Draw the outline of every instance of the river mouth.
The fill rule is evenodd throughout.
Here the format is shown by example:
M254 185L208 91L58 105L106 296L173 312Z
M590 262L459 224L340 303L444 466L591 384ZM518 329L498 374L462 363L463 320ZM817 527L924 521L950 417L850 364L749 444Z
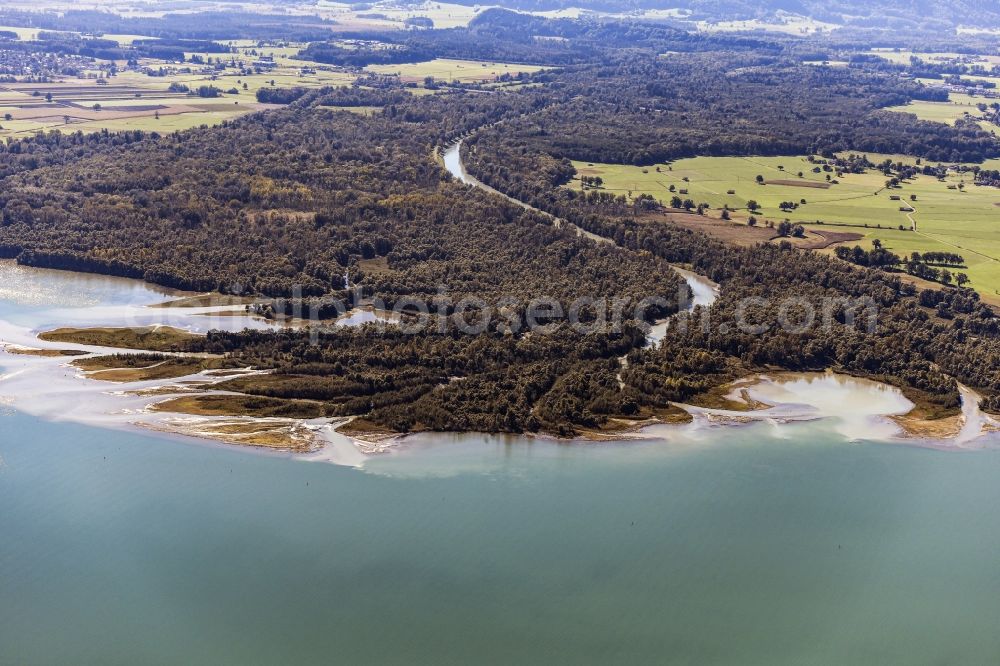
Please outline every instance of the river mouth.
M243 305L203 306L181 306L173 304L197 299L200 295L165 289L136 280L20 266L11 260L0 263L0 285L0 342L4 350L0 358L0 398L6 406L46 420L65 421L104 428L131 430L143 429L173 436L217 441L265 450L288 446L289 451L307 448L302 442L326 425L304 420L233 418L193 418L187 415L156 412L155 404L199 391L210 391L213 384L236 375L254 373L250 368L235 368L223 374L208 369L162 379L136 380L124 376L111 381L108 370L89 372L75 364L107 354L138 354L138 349L41 340L38 334L58 328L72 333L102 327L140 331L173 331L179 336L199 335L211 330L272 329L276 325L249 313Z
M0 340L9 350L6 372L0 379L0 396L16 407L37 416L72 420L102 427L139 427L158 432L303 455L308 459L357 467L402 443L405 438L358 435L349 437L336 431L337 425L323 419L292 419L282 420L214 415L196 407L181 415L157 408L187 405L192 392L213 397L212 385L223 379L205 372L164 381L131 381L110 389L58 357L63 353L109 354L131 350L39 342L36 334L47 329L74 327L134 327L168 326L183 332L203 333L213 329L266 328L275 324L250 315L238 305L219 307L174 307L178 303L197 301L200 295L161 290L135 281L89 276L85 279L63 271L40 271L5 262L0 266L19 287L6 296L0 292ZM675 268L686 280L693 296L687 306L710 305L718 293L718 285L688 270ZM462 182L504 196L467 174L461 164L460 141L443 153L444 165ZM392 321L392 316L368 309L356 309L339 319L336 324L352 326L374 321ZM646 344L658 344L670 323L669 318L653 323ZM578 234L606 244L609 240L579 229ZM34 294L40 297L24 299L22 294ZM528 209L526 204L504 197Z
M65 354L103 354L134 351L94 346L41 342L37 333L57 327L134 327L167 326L189 333L275 327L274 323L252 315L243 306L193 307L201 296L162 289L139 281L25 267L3 260L0 267L0 314L0 341L6 348L0 380L0 399L7 405L41 418L71 421L108 428L141 428L180 437L217 441L246 448L296 454L306 459L362 467L381 454L398 451L437 451L436 441L449 441L449 435L429 434L392 437L358 434L349 436L336 431L347 421L316 418L280 419L218 415L197 410L184 414L156 409L161 403L181 405L191 394L214 396L213 385L234 374L256 372L244 367L221 374L205 371L164 380L125 381L112 386L80 371ZM767 407L736 412L681 405L693 418L692 424L656 424L612 439L646 439L677 444L690 441L706 429L763 422L783 436L783 428L792 423L823 421L847 441L907 441L945 448L980 448L990 445L998 423L977 411L974 397L963 391L967 408L960 419L939 432L925 425L899 420L914 407L897 389L848 377L786 373L744 381L741 388L752 401ZM710 307L719 294L719 285L683 267L673 267L691 287L688 308ZM442 155L446 168L461 181L493 192L466 173L460 159L460 141ZM358 308L337 321L342 326L385 320L385 314ZM670 317L651 325L646 344L657 345L672 323ZM924 436L907 436L904 427L925 429Z

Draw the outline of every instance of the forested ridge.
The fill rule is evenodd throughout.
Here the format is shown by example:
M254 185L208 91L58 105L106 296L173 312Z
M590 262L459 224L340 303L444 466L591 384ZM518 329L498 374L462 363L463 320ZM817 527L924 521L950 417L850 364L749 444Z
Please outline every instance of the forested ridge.
M752 155L831 154L844 150L909 154L935 161L976 162L1000 154L1000 140L975 125L959 127L919 120L913 115L885 112L880 109L917 99L940 100L948 95L887 73L862 69L815 67L775 57L734 54L700 53L671 55L660 58L625 58L613 64L564 69L549 75L560 102L549 105L543 112L512 121L496 131L516 133L518 140L554 156L589 161L644 165L698 155Z
M976 26L993 27L1000 19L1000 10L993 3L976 0L957 0L948 4L934 0L888 0L875 4L854 0L673 0L669 4L670 8L683 10L678 19L716 21L747 20L758 19L774 21L790 14L811 18L847 28L872 27L927 31L936 30L954 32L957 27ZM658 0L513 0L503 4L512 9L531 11L546 11L570 8L580 8L603 12L627 12L646 9L651 10L664 9L664 4ZM479 5L473 0L461 0L456 4ZM677 22L682 25L689 25L681 20Z
M695 155L756 155L829 154L844 150L907 154L938 162L978 162L1000 155L1000 139L973 123L951 125L920 120L912 115L881 110L917 100L946 101L948 92L919 83L916 76L925 74L872 55L860 56L832 37L810 43L788 38L695 33L654 21L549 19L492 8L477 15L468 27L410 33L377 32L352 35L368 41L350 49L337 42L311 44L300 57L347 66L426 60L437 57L508 61L558 67L532 75L529 81L544 85L545 110L509 122L520 138L551 155L582 160L645 165ZM839 57L850 58L849 67L819 67L813 63Z
M744 51L778 54L783 51L784 45L748 36L717 36L684 30L658 21L545 18L518 13L498 8L491 8L478 13L468 27L410 32L390 31L369 31L350 33L351 37L362 41L361 45L344 46L341 40L313 43L299 53L302 58L324 63L356 67L372 64L390 64L444 58L489 60L559 66L598 62L613 55L617 49L642 49L652 54L667 52Z
M262 378L235 378L223 387L272 398L315 400L326 415L362 415L378 426L399 430L545 431L565 434L658 413L730 380L763 369L838 369L899 384L943 414L958 405L956 379L986 394L988 408L1000 408L1000 325L992 312L970 290L918 290L898 277L780 244L736 248L671 224L654 203L559 187L575 174L569 159L644 164L692 155L827 154L841 150L907 153L933 160L974 160L1000 153L996 138L969 125L953 127L879 109L939 94L876 62L840 69L805 65L783 45L738 36L726 50L718 38L695 37L664 26L573 25L499 13L471 27L484 37L477 43L464 31L430 31L403 46L417 48L423 39L440 53L531 50L539 31L565 32L570 45L535 52L542 63L558 50L564 66L525 77L532 85L508 92L469 84L440 95L412 97L399 82L326 90L271 90L264 97L289 106L207 128L160 136L138 132L64 135L54 132L0 146L0 254L31 265L122 275L192 290L303 298L425 303L444 323L410 335L389 325L324 330L314 345L309 331L214 333L190 347L273 371ZM526 303L547 296L565 305L579 297L622 298L627 310L649 296L666 299L638 319L676 314L688 291L669 264L686 264L723 286L706 328L700 311L680 315L659 349L644 349L644 321L627 317L621 328L587 334L560 324L549 335L524 331ZM878 325L869 331L864 316L851 323L846 301L831 310L833 325L788 332L775 326L785 298L802 298L821 313L826 299L866 299L878 306ZM614 242L596 243L543 215L452 180L435 158L435 150L464 135L464 162L477 177L504 193ZM505 307L504 316L478 335L466 334L442 293L454 302L468 296ZM772 325L760 333L740 330L740 304L748 297L767 299L750 310L752 320ZM589 49L603 32L635 46ZM382 109L367 118L331 108L360 105ZM665 55L659 48L671 40L688 48Z

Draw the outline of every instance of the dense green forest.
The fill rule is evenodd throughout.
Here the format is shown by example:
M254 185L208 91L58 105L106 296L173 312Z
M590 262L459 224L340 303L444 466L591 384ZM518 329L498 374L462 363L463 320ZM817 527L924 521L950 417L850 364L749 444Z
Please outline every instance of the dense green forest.
M6 178L0 198L3 214L0 236L6 255L16 255L26 264L139 277L172 287L290 297L297 286L305 297L341 291L345 271L367 297L382 299L389 307L401 297L429 300L442 289L457 300L471 294L494 302L502 296L525 300L540 294L568 301L583 295L606 294L638 299L650 294L675 294L678 282L665 262L644 256L622 261L622 250L579 238L572 232L554 227L547 218L451 182L430 155L441 135L435 126L383 116L360 122L356 115L309 104L238 121L228 126L118 144L100 141L70 144L92 148L94 155L53 166L29 170ZM72 147L49 152L60 155Z
M613 55L616 49L647 49L651 52L753 49L775 53L784 49L783 45L749 37L721 37L694 32L660 22L553 19L531 16L493 7L478 14L467 28L445 29L410 32L390 31L370 31L350 34L355 38L365 40L360 46L345 47L341 41L311 43L300 55L304 59L333 64L358 67L370 64L412 62L440 57L491 60L550 65L591 63Z
M881 108L915 99L940 100L947 95L890 74L859 68L826 68L798 64L781 58L766 56L751 58L739 54L701 53L655 58L628 58L613 64L564 69L549 76L560 96L542 112L506 123L492 132L515 136L526 146L556 156L596 162L648 164L697 155L760 155L815 154L829 155L842 150L909 154L935 161L976 162L1000 154L1000 142L994 135L974 125L958 127L918 120L912 115L882 112Z
M476 176L500 190L567 219L592 232L614 239L620 246L645 251L669 261L688 264L722 285L721 296L711 309L711 326L706 330L697 324L698 312L686 326L678 326L660 349L632 354L624 380L653 405L687 398L719 381L716 373L735 364L748 368L773 366L800 369L840 368L928 392L941 407L954 407L958 399L953 378L993 395L1000 387L1000 323L991 309L979 302L977 293L968 290L918 291L913 285L880 270L858 269L820 254L794 250L790 244L767 244L746 248L727 246L693 232L623 214L621 201L578 193L553 183L553 157L530 150L509 132L483 132L469 140L466 164ZM865 329L860 315L853 326L812 327L791 332L775 325L785 296L805 299L814 313L823 313L825 298L870 299L880 313L874 331ZM756 297L768 300L753 309L754 321L768 325L767 332L749 333L739 325L741 304ZM834 308L830 316L841 324L847 322L847 309ZM702 359L703 367L694 362L676 363L678 358ZM998 405L992 396L986 402L994 408Z

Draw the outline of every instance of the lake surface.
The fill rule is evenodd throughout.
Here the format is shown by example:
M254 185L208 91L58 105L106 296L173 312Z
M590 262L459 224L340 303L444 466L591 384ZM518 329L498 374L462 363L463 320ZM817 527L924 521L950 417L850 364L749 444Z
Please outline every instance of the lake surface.
M1000 659L1000 518L1000 457L995 450L951 452L849 439L835 416L807 422L684 430L660 440L610 444L563 444L545 440L469 435L420 435L398 452L373 458L357 469L171 438L41 419L10 408L0 412L0 664L262 664L312 662L356 664L869 664L990 664ZM160 295L134 283L95 278L72 297L89 308L154 302ZM0 292L0 319L31 329L57 309L85 310L55 296L48 303ZM75 275L29 274L23 288L36 295Z

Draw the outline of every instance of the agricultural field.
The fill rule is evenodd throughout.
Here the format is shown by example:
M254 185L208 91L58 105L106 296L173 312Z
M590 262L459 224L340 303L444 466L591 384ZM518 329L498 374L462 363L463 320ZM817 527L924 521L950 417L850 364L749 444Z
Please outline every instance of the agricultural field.
M968 118L977 119L980 127L995 134L1000 132L1000 127L984 119L984 114L978 109L978 104L984 103L988 105L996 101L994 100L957 93L950 93L948 102L915 101L905 105L886 107L888 111L911 113L923 120L952 124L957 120Z
M480 12L482 8L447 3L425 2L423 4L403 5L392 3L382 3L369 10L352 12L352 16L356 20L362 19L364 15L378 14L386 17L382 22L394 27L403 27L405 19L423 17L431 19L435 28L445 28L466 27L473 18Z
M335 32L346 32L367 30L406 29L405 20L413 18L428 18L432 20L434 28L446 28L466 27L479 13L494 6L488 3L478 6L471 6L432 1L405 3L386 1L365 5L363 9L356 9L347 4L321 0L317 4L321 17L336 20ZM532 15L547 18L564 18L575 19L584 15L617 18L627 17L649 19L676 18L683 15L682 10L643 10L617 13L599 12L572 7L542 11L523 11Z
M988 69L994 65L1000 65L1000 55L975 54L975 55L944 52L916 52L904 49L874 48L870 52L897 64L909 64L911 57L915 56L926 62L933 63L946 63L958 61L968 64L983 64Z
M130 34L114 34L107 33L100 35L101 39L105 39L115 41L121 46L131 46L136 40L154 40L159 39L158 37Z
M43 30L39 28L25 27L0 26L0 31L12 32L17 34L19 40L24 41L36 40L40 32L53 33L57 33L65 35L75 35L79 36L81 33L47 29ZM139 35L123 34L101 34L100 38L117 42L120 46L128 46L137 40L144 40L159 39L155 37Z
M850 63L844 60L808 60L803 62L803 64L813 66L821 66L843 68L848 67Z
M7 32L12 32L17 34L19 40L24 41L37 39L37 36L40 31L39 28L4 26L0 26L0 31Z
M318 15L323 18L337 21L333 29L338 32L349 32L369 30L406 29L405 19L422 17L431 19L435 28L445 28L466 27L469 23L483 8L431 1L410 3L380 2L364 5L360 8L349 4L327 0L320 0L316 5Z
M39 84L14 83L0 84L0 137L16 137L54 129L86 132L103 130L142 129L152 131L172 131L205 124L213 124L260 108L254 96L248 93L216 98L203 98L167 91L170 80L129 72L112 78L106 85L99 85L94 80L68 79L60 82ZM207 79L191 80L196 86L210 83Z
M352 74L327 66L296 59L295 56L308 45L304 43L292 43L282 46L260 46L247 40L221 41L220 43L234 49L235 53L225 54L188 52L184 55L189 61L193 55L199 57L207 63L221 61L227 63L233 61L260 65L263 58L271 59L274 63L264 65L264 71L258 74L241 74L237 68L231 68L211 74L208 79L200 73L189 76L167 77L168 83L176 80L191 87L203 86L207 80L226 91L233 87L254 96L257 90L264 87L314 87L348 85L357 78Z
M381 111L383 107L377 106L326 106L327 109L335 111L343 111L362 116L371 116Z
M973 34L1000 35L1000 28L970 27L963 27L959 26L955 31L959 34Z
M231 53L186 53L184 64L141 58L138 70L124 70L125 62L117 63L122 70L105 80L97 67L108 63L96 60L94 71L44 84L22 83L0 84L0 139L27 136L40 131L116 131L132 129L169 132L205 125L213 125L265 107L257 102L256 94L259 89L269 87L315 87L349 85L356 80L356 74L334 67L295 59L305 43L288 43L265 45L247 39L221 42ZM368 68L371 72L399 74L404 81L422 82L428 76L444 81L489 81L502 74L539 71L539 67L497 63L442 59L420 63ZM183 86L192 91L210 85L222 91L218 97L202 97L184 92ZM136 39L136 35L109 35L123 43ZM449 11L457 6L427 4L435 11ZM24 38L33 38L34 30L22 29L17 32ZM414 94L433 93L429 90L414 89ZM372 113L372 108L358 111ZM160 73L152 77L147 71Z
M237 54L199 54L206 58L243 61L251 66L262 56L273 58L263 72L248 74L232 66L222 70L189 63L182 65L149 59L140 60L140 67L153 70L164 69L165 76L151 76L141 71L125 70L99 83L96 72L87 78L68 78L50 83L0 83L0 138L26 136L42 130L85 131L140 129L150 131L170 132L207 124L212 125L266 107L256 101L256 90L265 87L314 87L351 84L355 79L355 75L325 67L316 67L290 58L302 48L297 45L282 47L259 47L246 44L234 45ZM202 86L213 86L223 91L219 97L205 97L168 90L172 84L187 86L192 92Z
M368 71L383 74L398 74L403 82L421 82L429 76L443 82L448 82L456 80L464 82L487 81L504 74L532 73L545 69L538 66L491 62L446 59L442 58L419 63L391 65L374 65L364 68Z
M810 231L852 231L865 236L860 244L869 246L876 238L898 255L917 251L954 251L964 256L971 285L985 295L1000 296L1000 189L973 186L971 176L952 172L943 182L929 176L919 176L895 189L886 189L886 178L879 171L844 175L836 185L826 182L826 173L813 173L814 164L803 157L699 157L646 167L574 162L579 176L602 177L601 191L634 196L646 192L668 205L673 195L710 205L715 216L724 205L733 210L732 219L744 221L750 216L746 204L753 199L761 208L754 214L760 222L788 220L802 224ZM785 213L778 206L788 200L799 206ZM580 190L583 185L577 177L567 186ZM765 185L756 183L757 175L764 177ZM883 157L870 155L873 162ZM899 210L910 206L913 212Z

